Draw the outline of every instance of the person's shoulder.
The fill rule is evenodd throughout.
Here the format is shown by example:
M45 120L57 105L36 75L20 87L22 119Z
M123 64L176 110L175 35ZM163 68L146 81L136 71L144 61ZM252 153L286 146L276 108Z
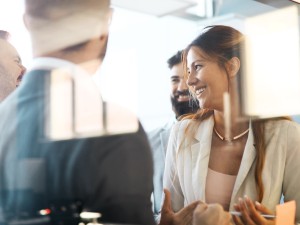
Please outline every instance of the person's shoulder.
M300 124L294 121L286 119L272 119L268 121L267 120L265 130L269 137L270 136L277 134L278 135L282 138L286 138L290 140L294 137L300 140Z
M269 137L271 141L272 140L272 136L278 147L279 146L286 146L283 148L286 153L287 157L292 158L294 158L298 160L300 156L300 148L299 150L300 142L300 124L294 121L285 119L282 119L278 120L272 120L268 122L266 131L267 143Z
M188 126L192 123L194 123L194 121L190 119L184 119L179 121L174 124L171 130L171 136L175 137L176 135L178 139L183 138L183 137L185 134L185 132Z
M18 100L18 96L17 91L19 90L16 90L13 92L3 100L0 104L0 114L4 113L9 115L11 112L11 110L16 110L17 100ZM3 121L3 116L1 116L1 117Z
M266 122L266 128L269 129L278 129L285 130L283 129L293 128L298 129L300 128L300 124L292 120L288 119L271 119Z
M157 127L147 132L148 139L150 140L150 143L152 139L157 139L155 138L160 137L160 135L164 130L164 126L159 126L161 127Z
M183 119L179 121L173 126L174 128L175 129L180 130L184 129L188 126L192 124L196 123L196 120L187 118L188 119Z
M157 136L161 136L159 135L163 132L170 131L175 122L176 121L170 121L166 123L161 126L160 126L148 131L147 134L149 138L149 139L154 138Z

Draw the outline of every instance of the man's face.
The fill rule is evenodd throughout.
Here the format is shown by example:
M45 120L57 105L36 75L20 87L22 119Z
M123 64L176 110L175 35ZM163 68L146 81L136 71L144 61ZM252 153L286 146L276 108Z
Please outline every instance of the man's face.
M14 90L18 87L24 74L26 70L26 68L22 65L20 57L18 53L14 47L7 41L2 39L0 39L0 101L1 101L6 97Z
M184 114L195 112L198 108L195 104L193 105L192 106L192 102L190 94L186 83L186 79L184 77L183 65L184 64L180 63L175 65L171 68L171 101L173 110L176 115L176 118Z

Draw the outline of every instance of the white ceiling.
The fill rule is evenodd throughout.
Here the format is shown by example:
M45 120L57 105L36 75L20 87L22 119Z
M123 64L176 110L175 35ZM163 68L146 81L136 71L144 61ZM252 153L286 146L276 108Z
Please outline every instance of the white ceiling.
M203 4L214 6L215 16L220 16L231 13L243 14L247 15L248 11L256 12L259 13L265 10L270 9L279 8L291 5L298 5L300 9L299 4L288 0L112 0L112 5L118 7L141 13L147 14L160 17L160 16L171 15L180 17L191 20L197 21L202 20L207 18L201 17L197 11L197 5L200 6L196 3L206 2Z
M292 5L294 5L298 4L289 0L255 0L255 1L265 4L272 6L276 8L280 8Z
M156 16L162 16L167 15L180 10L184 10L197 4L197 0L112 0L112 5L122 8L126 9Z

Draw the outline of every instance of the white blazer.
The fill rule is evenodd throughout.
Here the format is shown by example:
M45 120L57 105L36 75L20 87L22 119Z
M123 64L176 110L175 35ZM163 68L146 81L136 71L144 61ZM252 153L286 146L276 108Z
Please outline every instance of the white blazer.
M208 165L211 147L212 134L214 123L212 116L201 123L193 138L188 141L184 133L186 127L188 123L193 123L193 120L184 120L177 123L172 129L168 144L164 177L164 187L170 190L171 194L173 211L177 211L196 200L201 200L205 202L205 188ZM267 122L265 130L266 146L267 144L265 162L262 176L264 187L264 195L261 203L271 210L275 211L275 206L279 204L282 192L284 195L285 201L296 200L297 207L296 216L296 221L300 223L300 125L294 122L285 120ZM237 176L232 195L230 205L230 210L234 210L233 204L238 202L238 198L246 195L253 200L257 200L257 193L255 183L255 176L256 150L254 146L254 139L251 125L239 171ZM186 138L183 143L182 138ZM192 143L188 144L190 140Z

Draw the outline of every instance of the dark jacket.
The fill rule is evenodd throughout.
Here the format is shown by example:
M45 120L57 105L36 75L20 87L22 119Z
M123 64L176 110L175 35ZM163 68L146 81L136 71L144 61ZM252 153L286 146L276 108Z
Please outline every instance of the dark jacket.
M71 212L81 208L86 211L98 212L102 214L100 221L105 222L141 224L154 224L153 216L151 208L150 196L153 188L152 179L153 173L151 152L146 135L141 125L136 133L132 133L98 137L56 141L47 140L44 135L45 110L48 110L45 95L49 89L49 75L51 71L36 70L28 73L19 88L0 105L0 128L1 132L0 149L0 213L2 211L2 224L5 220L37 217L39 210L47 208L52 209L51 214L60 208L55 214L60 214L64 211Z

